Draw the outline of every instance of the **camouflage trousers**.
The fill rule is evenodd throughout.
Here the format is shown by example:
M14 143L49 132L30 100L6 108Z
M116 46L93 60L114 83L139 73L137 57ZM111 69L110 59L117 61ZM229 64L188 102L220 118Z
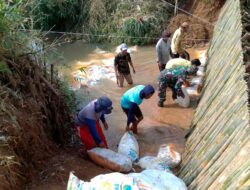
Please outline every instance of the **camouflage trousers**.
M166 98L166 92L167 88L170 88L172 91L172 98L175 99L177 98L177 94L173 84L169 84L171 83L166 79L161 79L161 77L158 81L158 92L159 102L161 103L165 102Z

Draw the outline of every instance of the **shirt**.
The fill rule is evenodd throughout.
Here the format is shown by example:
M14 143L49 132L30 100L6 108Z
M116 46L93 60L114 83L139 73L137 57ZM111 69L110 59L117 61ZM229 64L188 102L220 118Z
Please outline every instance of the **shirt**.
M166 69L172 69L170 68L174 69L178 67L184 67L186 68L191 67L191 62L185 59L181 58L176 58L169 60L166 66Z
M182 51L181 42L183 35L181 28L178 28L175 32L172 39L171 44L171 50L173 54L176 54L181 52Z
M87 104L82 110L81 108L80 112L76 115L75 121L76 125L80 126L84 126L84 125L88 127L91 134L96 143L99 144L101 143L101 139L98 133L96 126L96 120L102 119L100 120L104 123L105 122L105 118L103 113L102 112L98 113L95 112L95 102L98 100L96 99Z
M132 88L124 93L121 99L121 103L120 101L122 107L128 109L130 108L131 102L136 104L139 105L141 104L143 100L140 96L141 89L142 90L145 86L143 85L140 85L136 86Z
M114 66L116 67L117 65L118 69L118 72L124 74L130 74L129 62L131 62L131 58L129 53L128 53L124 55L120 53L118 54L117 54L114 61Z
M170 57L169 53L170 47L171 42L169 38L167 42L165 42L162 38L157 42L156 46L157 60L157 62L160 64L165 64L169 61Z
M175 89L177 93L182 92L182 91L181 87L184 82L185 80L186 82L187 74L187 69L183 67L178 67L180 68L172 69L164 69L164 70L160 72L160 74L158 78L159 81L163 81L166 82L169 87Z

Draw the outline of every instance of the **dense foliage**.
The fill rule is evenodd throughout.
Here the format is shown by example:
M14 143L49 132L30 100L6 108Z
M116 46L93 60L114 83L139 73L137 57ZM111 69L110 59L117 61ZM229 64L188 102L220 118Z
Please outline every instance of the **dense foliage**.
M165 1L159 0L152 1L150 0L136 0L138 1L130 0L125 0L121 1L117 0L59 0L52 1L48 0L34 0L29 9L32 14L35 21L35 26L37 29L63 31L74 31L83 33L82 37L87 40L98 42L119 42L124 41L133 44L145 44L152 43L153 39L159 36L166 23L173 14L173 7L168 5ZM170 0L170 4L176 1Z

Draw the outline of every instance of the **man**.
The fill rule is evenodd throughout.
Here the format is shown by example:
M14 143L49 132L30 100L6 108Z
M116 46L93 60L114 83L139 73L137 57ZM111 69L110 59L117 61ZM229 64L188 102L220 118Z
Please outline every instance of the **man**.
M108 124L107 124L104 116L105 114L109 114L111 113L113 108L112 106L112 102L108 97L104 96L101 97L92 101L88 104L82 109L80 111L76 116L75 119L75 124L79 131L79 134L81 139L87 150L91 149L95 147L99 147L108 148L107 143L101 127L100 128L99 120L101 120L106 130L108 129Z
M187 32L188 30L188 26L189 26L187 22L183 22L185 23L182 23L180 27L175 31L173 36L171 42L170 54L172 58L178 58L180 54L181 53L185 53L187 57L185 58L188 59L189 59L189 55L184 49L182 46L182 44L183 34Z
M172 98L173 100L177 99L177 96L180 96L184 98L185 96L183 93L181 88L182 84L186 83L187 75L195 75L198 69L198 67L200 64L200 62L198 61L192 61L193 65L189 68L182 67L178 67L174 69L166 69L162 71L161 72L158 78L158 94L159 98L158 105L159 107L163 107L166 99L166 90L168 86L172 91Z
M132 77L130 73L130 70L129 65L132 67L133 71L134 74L135 72L135 71L132 60L129 53L127 52L128 50L128 48L126 44L124 43L120 45L120 48L121 52L116 55L115 58L114 62L115 72L117 79L117 83L119 87L123 87L124 79L125 78L128 84L132 85L133 83Z
M201 63L199 59L194 59L191 61L189 61L185 59L180 57L181 58L176 58L169 60L166 66L166 69L174 69L179 67L190 68L193 64L193 66L197 66L197 67L201 65Z
M142 121L143 117L142 113L139 107L140 104L142 103L143 99L148 99L153 95L155 91L153 87L150 85L145 86L143 85L138 85L129 90L124 93L121 99L121 106L123 110L127 116L127 122L126 131L132 130L134 132L132 133L138 134L137 127L140 121ZM132 123L132 126L129 125Z
M161 37L157 43L156 47L157 59L158 66L160 71L164 70L167 62L169 61L170 57L169 53L170 47L171 42L169 38L170 37L170 33L167 32L167 30L164 30L162 34L162 39Z

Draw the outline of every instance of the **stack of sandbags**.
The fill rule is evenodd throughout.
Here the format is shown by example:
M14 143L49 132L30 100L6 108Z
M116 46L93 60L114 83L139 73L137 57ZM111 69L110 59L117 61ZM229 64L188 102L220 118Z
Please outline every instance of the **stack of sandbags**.
M206 51L202 51L204 52L201 52L199 59L201 63L202 64L198 67L197 76L192 79L189 87L185 88L187 89L187 93L191 96L198 96L200 93L203 86L203 83L205 75L205 70L207 62Z

